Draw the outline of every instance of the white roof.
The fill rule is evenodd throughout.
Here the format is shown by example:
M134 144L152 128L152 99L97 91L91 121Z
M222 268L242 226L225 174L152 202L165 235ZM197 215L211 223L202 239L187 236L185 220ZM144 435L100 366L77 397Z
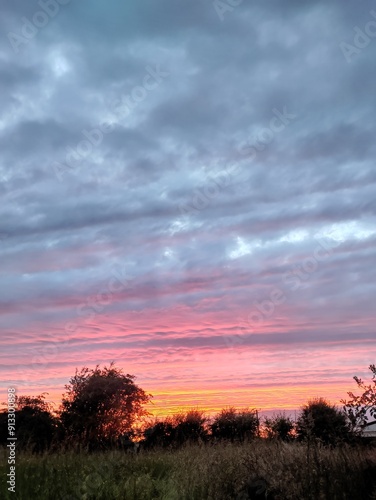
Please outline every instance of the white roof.
M365 425L362 431L362 435L365 437L376 437L376 421L372 421L374 422L369 422L369 423Z

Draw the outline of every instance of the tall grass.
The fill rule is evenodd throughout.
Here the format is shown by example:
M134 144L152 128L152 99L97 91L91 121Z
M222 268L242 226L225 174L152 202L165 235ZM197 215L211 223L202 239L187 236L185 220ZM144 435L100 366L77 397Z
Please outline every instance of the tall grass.
M6 450L1 450L1 473L0 498L28 500L74 499L101 500L123 499L128 500L226 500L267 499L316 500L324 499L337 500L359 500L376 499L376 449L342 447L333 449L302 443L287 443L257 440L243 444L227 444L189 445L177 450L161 450L142 452L138 456L118 451L92 454L71 452L47 454L40 456L20 452L17 457L16 484L16 494L7 492L6 479Z

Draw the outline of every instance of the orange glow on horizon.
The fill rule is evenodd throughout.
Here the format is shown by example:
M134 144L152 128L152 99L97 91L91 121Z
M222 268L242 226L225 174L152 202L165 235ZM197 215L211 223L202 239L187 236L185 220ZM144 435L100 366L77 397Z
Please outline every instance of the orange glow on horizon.
M180 389L172 388L152 391L147 388L143 387L146 392L153 395L150 403L145 407L152 417L162 418L193 409L203 410L208 416L212 416L224 408L233 406L239 409L256 409L262 414L283 411L287 413L296 411L309 400L318 397L322 397L339 406L341 399L346 399L348 390L352 390L349 384L344 384L302 385L283 385L276 387L257 387L246 389L237 389L228 388L220 389L216 388L194 389ZM60 406L61 398L61 390L48 393L47 400L54 403L56 410ZM20 395L27 392L20 391ZM39 394L38 390L32 394Z

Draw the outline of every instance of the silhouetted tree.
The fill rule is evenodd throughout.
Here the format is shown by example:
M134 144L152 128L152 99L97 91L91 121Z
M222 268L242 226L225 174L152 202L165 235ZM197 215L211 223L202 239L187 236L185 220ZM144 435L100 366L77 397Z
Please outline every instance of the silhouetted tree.
M294 437L294 423L292 419L284 414L280 413L270 418L265 418L264 423L266 434L268 438L273 439L279 439L285 441L291 441Z
M359 396L355 395L351 392L348 392L348 396L351 398L349 401L341 400L344 405L344 410L349 420L352 430L357 433L361 431L362 427L367 423L369 417L376 419L376 365L369 365L372 375L371 384L365 384L361 379L356 376L353 377L359 389L363 391Z
M142 407L149 401L151 396L147 394L135 384L133 375L125 374L111 362L111 366L101 369L98 365L95 369L84 368L80 371L76 370L75 376L71 378L69 384L65 385L67 392L63 397L60 416L65 433L65 438L70 441L89 446L91 448L116 442L121 436L131 431L136 420L149 413Z
M41 452L47 450L51 445L53 441L57 438L58 422L57 418L52 413L53 410L52 405L45 400L45 393L37 396L16 396L15 400L16 412L15 411L16 422L17 449L26 449L32 452ZM0 443L5 445L7 441L7 411L0 412Z
M187 442L196 442L205 440L207 436L207 430L205 426L207 420L204 415L204 412L197 410L191 410L186 413L181 413L174 416L172 421L173 429L173 440L177 445Z
M174 426L170 417L163 420L157 420L153 423L147 426L144 430L143 435L144 435L143 444L144 448L165 447L172 446L175 437L174 432Z
M258 434L259 426L259 420L256 410L238 410L232 407L227 409L223 409L214 419L210 427L211 429L211 433L214 438L243 441L246 439L252 439Z
M297 435L299 440L318 440L327 445L334 445L350 439L351 434L345 413L338 409L323 398L317 398L308 402L302 409L297 422Z
M157 420L152 424L146 427L144 431L144 447L149 448L163 446L161 447L179 446L188 442L196 442L205 441L208 436L208 430L206 426L207 419L202 411L196 410L191 410L185 413L181 413L168 417L161 421Z

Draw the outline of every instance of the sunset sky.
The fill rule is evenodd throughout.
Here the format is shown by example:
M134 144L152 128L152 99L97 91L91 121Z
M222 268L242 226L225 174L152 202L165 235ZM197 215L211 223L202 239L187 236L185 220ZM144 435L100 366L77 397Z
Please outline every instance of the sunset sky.
M76 368L114 363L136 377L139 385L154 396L150 409L156 416L195 406L213 412L225 406L255 407L264 412L283 408L293 412L310 397L323 396L336 403L355 387L353 375L366 376L370 364L375 362L376 229L375 106L376 7L373 1L229 0L145 0L129 1L67 0L56 3L16 0L2 4L0 58L0 252L1 274L0 301L0 401L4 401L7 387L15 385L20 395L48 392L51 400L58 402Z

